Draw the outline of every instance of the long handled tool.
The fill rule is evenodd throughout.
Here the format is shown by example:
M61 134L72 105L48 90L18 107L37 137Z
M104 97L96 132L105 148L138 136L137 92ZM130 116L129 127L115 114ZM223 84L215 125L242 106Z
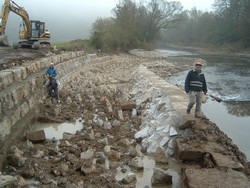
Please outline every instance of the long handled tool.
M216 96L210 94L210 97L214 99L215 100L220 103L221 101L222 103L222 99Z

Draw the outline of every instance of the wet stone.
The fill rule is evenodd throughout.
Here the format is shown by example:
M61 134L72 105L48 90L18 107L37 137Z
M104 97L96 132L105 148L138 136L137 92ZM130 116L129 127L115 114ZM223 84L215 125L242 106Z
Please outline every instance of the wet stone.
M168 174L162 170L157 168L154 168L153 177L152 175L151 182L153 186L158 185L167 185L172 184L172 176Z
M154 160L155 158L156 163L160 163L167 164L168 162L168 157L164 148L162 147L158 147L154 155Z
M45 141L46 139L45 133L44 130L39 130L41 131L37 131L28 133L27 137L31 142L36 143L41 143Z
M63 135L63 139L68 140L69 140L75 137L75 135L73 134L69 134L71 133L64 132Z
M129 184L137 180L136 177L137 176L133 173L132 172L128 173L122 180L122 183L125 184Z
M143 168L143 162L141 157L135 157L131 160L130 165L130 166L132 169L139 170L137 171L143 170L144 166Z

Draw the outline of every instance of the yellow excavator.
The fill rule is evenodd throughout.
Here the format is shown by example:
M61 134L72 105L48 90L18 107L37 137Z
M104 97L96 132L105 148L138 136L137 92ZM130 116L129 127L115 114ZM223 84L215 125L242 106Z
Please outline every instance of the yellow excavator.
M0 17L0 46L10 46L8 42L7 35L5 35L5 30L9 15L10 11L22 17L23 23L21 24L22 28L19 33L19 37L20 41L13 44L13 48L15 49L20 48L31 48L38 49L42 46L49 46L50 44L49 39L50 41L50 32L45 29L45 22L44 22L37 20L30 20L28 14L25 10L25 9L16 4L14 1L10 0L5 0Z

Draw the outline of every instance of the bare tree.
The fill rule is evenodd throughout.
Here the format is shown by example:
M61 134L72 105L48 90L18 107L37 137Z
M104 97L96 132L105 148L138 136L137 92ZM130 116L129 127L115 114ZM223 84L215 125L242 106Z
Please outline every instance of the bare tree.
M182 9L181 3L177 2L168 2L164 0L151 0L146 4L141 3L138 5L132 0L120 0L119 2L113 10L114 17L112 19L112 25L108 24L107 20L98 20L94 26L95 32L92 36L92 41L99 47L103 47L109 45L114 49L125 50L138 47L148 47L150 48L157 38L157 37L162 29L166 29L172 27L173 23L179 21L180 16L178 16ZM109 25L108 29L103 29L103 25Z
M155 40L160 30L165 29L171 28L173 24L174 23L180 20L179 19L178 15L181 13L182 7L180 3L181 2L169 2L162 0L152 0L148 3L147 7L149 20L148 22L148 26L146 32L146 37L145 39L147 42Z

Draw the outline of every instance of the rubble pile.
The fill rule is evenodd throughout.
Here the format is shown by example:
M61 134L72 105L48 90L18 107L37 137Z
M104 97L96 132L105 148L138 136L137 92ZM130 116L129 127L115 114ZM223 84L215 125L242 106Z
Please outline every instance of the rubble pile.
M227 178L227 174L231 177L238 177L242 188L250 182L245 174L246 168L243 155L217 127L206 119L194 120L188 120L186 116L177 111L173 101L178 101L178 109L183 107L187 104L182 102L176 93L184 94L160 78L169 76L179 71L185 70L190 66L180 66L176 67L174 63L167 62L167 57L155 52L148 52L140 50L132 50L133 56L126 54L115 56L113 62L90 65L83 70L59 91L61 103L56 103L55 99L47 98L39 107L39 113L35 120L45 123L60 122L76 122L82 124L82 129L73 134L63 133L63 139L47 139L43 130L35 132L31 130L29 134L9 150L8 160L3 171L0 175L0 187L8 186L19 187L93 187L138 187L139 179L137 175L148 170L144 160L150 156L156 164L152 168L152 177L141 187L148 187L162 185L169 187L179 187L183 184L193 187L203 181L205 186L208 181L202 180L211 173L213 174L211 182L216 183L220 174ZM150 70L151 78L144 74L146 69ZM167 85L168 93L159 85ZM230 164L225 162L229 160L224 156L231 157ZM212 152L213 146L217 147L216 152ZM153 82L153 78L158 81L158 85ZM200 178L199 173L205 175ZM169 93L175 96L170 98Z
M60 97L61 103L56 103L52 98L47 98L40 107L40 113L37 119L41 122L50 122L81 121L83 125L83 129L79 131L74 135L64 133L62 140L48 139L42 142L44 136L34 136L34 132L29 133L38 139L31 141L27 140L21 145L17 146L13 146L9 155L8 164L3 172L9 174L1 177L10 178L7 182L20 186L25 185L40 187L67 187L71 186L80 187L118 187L135 186L136 182L136 177L135 172L143 170L143 156L146 154L140 146L140 139L134 138L135 133L140 131L142 111L147 102L142 102L142 106L138 106L133 98L133 93L130 92L134 81L132 73L135 67L148 62L142 58L130 57L125 55L125 57L116 56L116 63L105 66L96 65L86 70L82 70L79 77L75 78L60 91ZM118 168L122 169L124 174L122 179L115 179ZM162 172L155 170L154 184L157 184L159 177L161 182L162 176L157 177L157 174ZM31 183L25 179L33 179L35 180ZM165 183L171 183L170 179ZM14 177L18 174L20 177Z

